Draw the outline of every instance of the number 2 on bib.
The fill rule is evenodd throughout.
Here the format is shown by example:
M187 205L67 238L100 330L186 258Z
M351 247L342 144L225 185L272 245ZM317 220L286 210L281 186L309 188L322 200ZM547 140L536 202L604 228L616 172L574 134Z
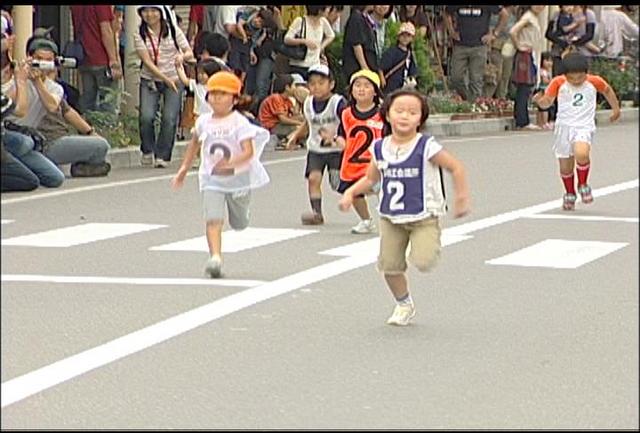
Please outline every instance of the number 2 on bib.
M404 183L397 181L388 181L386 191L390 195L389 204L389 210L404 210L404 202L402 201L404 197Z

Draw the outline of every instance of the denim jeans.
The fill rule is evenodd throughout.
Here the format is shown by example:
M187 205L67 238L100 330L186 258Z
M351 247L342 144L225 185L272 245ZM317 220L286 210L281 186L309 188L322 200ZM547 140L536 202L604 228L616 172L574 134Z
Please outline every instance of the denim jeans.
M5 161L2 162L2 166L0 171L1 175L0 183L2 192L15 191L30 191L36 189L40 183L38 177L27 167L10 154L8 154Z
M175 92L164 83L141 78L140 85L140 112L139 123L141 142L141 153L146 154L154 154L157 159L170 161L176 136L176 132L181 106L182 96L184 89L183 83L177 84L178 93ZM160 106L161 96L163 100L159 132L156 139L155 125L156 116Z
M251 111L257 113L260 104L270 93L271 84L273 71L275 63L271 58L261 58L256 65L250 65L247 75L247 92L253 96L252 108Z
M79 69L80 78L82 86L82 91L78 102L82 113L89 111L94 111L111 112L116 110L116 100L106 100L106 92L100 88L105 87L115 90L119 90L118 81L110 79L107 75L109 69L105 66L81 66Z
M31 137L25 135L14 131L5 131L4 141L6 150L14 157L36 175L41 185L48 187L59 187L64 181L65 177L63 172L51 161L46 156L39 152L34 150L34 142Z
M94 135L68 135L60 138L51 143L45 151L45 155L50 159L57 164L70 164L78 162L83 162L96 165L104 163L106 155L110 147L106 139L100 136Z

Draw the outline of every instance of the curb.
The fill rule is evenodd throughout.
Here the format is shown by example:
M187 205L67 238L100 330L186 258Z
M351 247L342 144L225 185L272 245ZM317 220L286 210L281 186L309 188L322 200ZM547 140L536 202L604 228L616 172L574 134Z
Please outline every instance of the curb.
M443 137L448 137L497 132L502 132L514 129L514 118L499 118L450 121L448 115L434 115L427 120L427 128L432 135ZM140 152L138 148L131 147L127 148L111 149L107 156L113 168L131 168L140 166ZM639 113L638 108L622 108L619 122L637 121ZM181 161L184 155L188 141L176 141L173 151L172 161ZM596 114L596 124L607 125L611 110L598 110ZM529 113L535 120L535 110Z

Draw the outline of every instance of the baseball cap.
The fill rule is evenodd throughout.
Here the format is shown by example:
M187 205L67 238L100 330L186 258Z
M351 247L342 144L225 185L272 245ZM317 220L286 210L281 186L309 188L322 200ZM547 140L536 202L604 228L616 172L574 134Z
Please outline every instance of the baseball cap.
M415 27L411 22L405 22L400 25L397 35L398 34L399 35L403 33L407 33L411 35L411 36L415 36L416 32Z
M36 28L33 32L32 37L35 38L46 38L51 39L51 33L54 29L53 25L52 27L47 28L41 27Z
M295 73L291 74L290 74L292 78L293 82L294 85L305 84L308 82L299 74Z
M319 64L311 66L308 70L308 75L314 74L318 74L324 76L328 78L332 78L332 75L330 70L328 66L326 65L320 64Z
M163 19L167 20L166 13L166 12L163 5L141 5L136 8L137 9L137 13L141 16L142 10L146 8L155 8L159 10L160 10Z
M369 80L379 88L380 88L381 84L380 79L378 74L370 70L362 69L352 74L350 78L350 84L352 84L357 78L361 77L365 78Z
M242 83L238 77L234 74L230 72L225 71L221 71L212 75L207 82L206 87L208 91L221 91L229 93L236 95L240 95L242 86Z

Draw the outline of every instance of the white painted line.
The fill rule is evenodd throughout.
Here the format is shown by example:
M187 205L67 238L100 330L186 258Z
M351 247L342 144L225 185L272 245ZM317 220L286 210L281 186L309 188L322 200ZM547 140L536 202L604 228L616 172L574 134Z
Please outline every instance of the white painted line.
M1 223L2 225L7 224L9 224L15 221L13 220L5 219L1 219Z
M378 257L380 238L376 237L330 249L319 252L318 254L334 256L373 256L374 258ZM441 240L442 247L450 245L473 238L473 236L458 235L449 233L446 228L442 233Z
M638 223L640 218L636 217L617 217L595 216L578 215L550 214L537 214L533 215L525 216L525 218L536 219L565 219L587 221L602 221L621 222Z
M4 199L0 199L0 204L3 205L56 197L63 195L92 191L109 188L132 185L163 180L170 180L176 173L162 175L121 181L111 182L97 185L93 185L75 188L63 189L43 193L31 194L19 197ZM478 141L504 139L514 140L514 135L500 135L498 136L475 137L439 140L443 143L452 142ZM268 166L281 164L296 161L306 160L306 155L267 161L263 161L263 165ZM188 172L187 176L192 176L197 175L197 170ZM537 133L528 133L526 134L514 134L518 136L537 135Z
M74 246L88 243L156 229L166 227L165 225L145 224L105 223L88 223L79 225L21 236L1 240L2 246L21 246L44 247L56 247L61 248Z
M628 243L591 241L579 241L555 239L548 239L546 240L504 256L486 261L487 264L496 265L507 265L529 267L541 267L561 269L574 269L611 253L628 245Z
M225 316L258 303L375 262L375 258L368 255L347 257L305 270L215 301L124 336L2 383L0 391L1 400L0 407L4 407L90 371L174 337ZM538 211L560 205L560 200L555 200L550 202L481 219L443 230L448 235L466 236L478 230L504 223ZM602 196L638 186L638 179L596 190L592 193Z
M250 227L241 231L228 230L224 232L222 246L222 253L232 253L255 248L315 233L318 230L289 229L275 228L262 228ZM208 245L205 235L194 238L149 248L152 251L189 251L208 252Z
M504 223L554 209L560 209L562 205L562 200L558 199L547 202L489 217L449 228L446 230L451 234L463 235ZM638 188L639 181L636 177L636 179L593 190L591 194L595 197L604 196L634 188Z
M161 278L109 277L87 276L66 276L44 275L18 274L1 274L1 282L40 282L74 284L119 284L142 285L168 285L173 286L182 285L195 286L199 285L208 286L254 287L266 282L258 280L207 279L189 278Z

